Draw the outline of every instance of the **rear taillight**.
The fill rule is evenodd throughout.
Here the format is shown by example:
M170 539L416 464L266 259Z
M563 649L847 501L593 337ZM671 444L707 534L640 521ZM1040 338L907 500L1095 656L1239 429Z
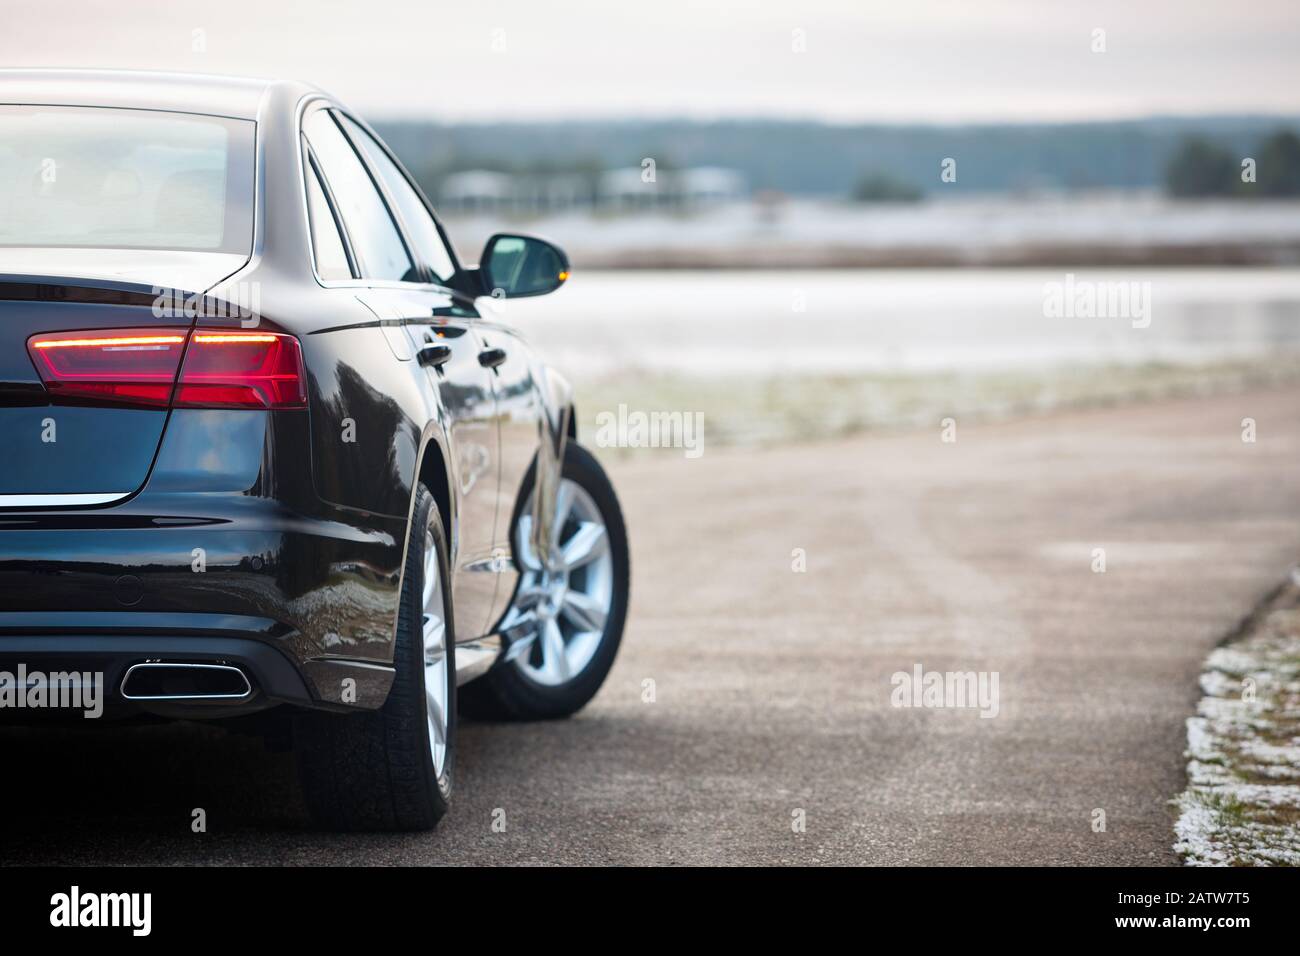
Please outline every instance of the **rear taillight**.
M28 340L28 349L52 399L88 403L121 404L168 407L187 336L186 332L164 329L134 329L97 332L63 332L37 335Z
M52 399L60 402L158 407L221 408L302 408L306 406L305 378L299 342L294 337L278 333L204 330L135 329L38 334L28 340L28 350Z
M174 401L175 407L230 408L303 408L306 403L305 379L299 341L292 336L274 333L196 331L192 333Z

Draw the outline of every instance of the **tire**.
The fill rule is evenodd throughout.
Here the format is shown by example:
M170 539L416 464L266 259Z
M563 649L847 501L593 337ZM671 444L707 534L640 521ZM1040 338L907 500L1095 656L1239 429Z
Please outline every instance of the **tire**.
M490 672L461 688L460 704L463 715L483 720L530 720L568 717L586 705L602 686L612 666L621 641L629 598L629 559L626 532L620 506L611 483L595 457L572 440L567 443L562 473L565 483L572 482L585 494L585 507L589 510L593 503L605 528L607 554L610 560L608 587L608 609L595 649L588 660L568 678L557 683L542 683L533 676L532 660L537 654L535 647L519 658L500 661ZM523 496L514 520L516 562L522 573L513 604L518 609L528 581L528 567L521 555L532 550L523 546L519 534L526 534L532 492ZM507 613L505 624L512 620L513 610ZM566 637L566 646L573 646Z
M456 698L454 644L445 531L432 495L422 484L416 492L401 595L394 658L395 676L387 702L375 712L350 714L308 713L297 717L294 737L304 794L314 822L330 830L428 830L448 811L455 764ZM446 692L444 745L440 770L436 768L429 721L430 705L425 686L425 567L437 568L442 602L433 594L430 604L441 603L444 623ZM431 615L431 634L437 634L435 615Z

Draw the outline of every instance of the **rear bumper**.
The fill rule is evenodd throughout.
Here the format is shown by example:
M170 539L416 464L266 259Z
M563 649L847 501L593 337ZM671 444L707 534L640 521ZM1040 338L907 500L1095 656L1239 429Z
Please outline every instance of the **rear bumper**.
M390 688L403 533L396 519L351 514L311 517L293 514L267 498L180 495L139 499L111 510L0 516L0 672L73 671L100 674L106 705L114 714L144 711L176 716L226 716L281 704L332 710L373 709L382 705ZM121 694L122 677L131 665L148 661L230 663L247 673L254 693L241 702L197 703L127 701ZM0 695L0 721L9 716Z
M244 663L256 694L237 706L254 709L281 703L328 709L373 709L383 704L390 686L406 519L332 504L318 496L312 479L309 422L306 412L180 409L170 412L165 435L144 487L119 502L78 507L44 502L0 505L0 664L36 666L38 655L75 670L102 672L109 701L128 711L160 707L121 700L121 677L127 667L149 660ZM122 487L101 473L115 458L115 434L104 433L91 457L63 464L78 473L57 472L42 486L50 490ZM167 705L168 711L233 713L234 705Z
M393 672L389 666L339 659L294 659L288 632L271 621L234 616L195 614L33 614L20 612L0 615L0 722L78 716L87 708L78 703L70 708L43 700L30 704L8 689L26 690L54 675L74 674L95 684L94 700L102 702L102 716L113 718L143 713L185 718L213 718L237 716L281 705L341 712L381 707L391 685ZM150 662L228 665L244 673L252 689L247 696L231 700L129 700L123 693L123 679L133 666Z
M132 631L117 634L110 631L68 634L6 635L0 638L0 671L14 676L30 687L57 674L77 674L97 684L95 695L58 706L50 693L46 700L8 699L0 710L0 720L76 717L91 709L89 701L101 702L103 707L94 707L108 718L144 713L183 717L223 717L253 712L283 703L311 707L318 705L298 666L272 645L244 637L219 637L170 629L167 633L142 636ZM226 702L126 700L122 693L123 677L133 665L156 660L193 663L222 663L239 668L248 678L253 690L244 700Z

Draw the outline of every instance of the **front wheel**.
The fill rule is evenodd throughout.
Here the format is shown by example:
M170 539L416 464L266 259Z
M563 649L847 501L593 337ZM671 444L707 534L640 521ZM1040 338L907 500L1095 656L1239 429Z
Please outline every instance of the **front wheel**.
M594 455L574 442L568 442L557 496L556 519L547 554L535 554L532 545L532 493L526 499L515 522L514 547L521 574L513 602L499 629L510 639L505 659L490 672L461 689L461 710L475 718L527 720L568 716L585 706L599 690L612 666L621 640L629 595L629 556L623 517L613 487Z

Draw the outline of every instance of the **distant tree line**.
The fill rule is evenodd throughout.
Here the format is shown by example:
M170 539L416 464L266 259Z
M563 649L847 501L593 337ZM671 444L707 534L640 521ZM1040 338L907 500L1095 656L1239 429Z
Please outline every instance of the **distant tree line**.
M1242 158L1256 159L1257 182L1242 195L1294 196L1296 135L1300 117L1204 116L1085 123L952 126L924 125L834 125L803 121L735 120L713 122L656 119L484 123L380 122L380 132L432 195L446 175L472 168L528 175L575 175L593 183L602 171L625 168L640 170L644 158L654 158L659 168L717 166L738 170L754 192L902 202L915 196L1165 188L1175 195L1238 195ZM942 158L955 157L961 173L950 182L940 179Z
M862 176L855 186L852 197L856 202L896 202L900 203L917 202L923 198L923 191L911 183L903 181L884 173L874 172Z
M1249 156L1235 155L1222 145L1202 136L1187 137L1171 158L1166 168L1165 184L1168 195L1187 198L1208 197L1300 197L1300 136L1289 130L1280 130L1266 137Z

